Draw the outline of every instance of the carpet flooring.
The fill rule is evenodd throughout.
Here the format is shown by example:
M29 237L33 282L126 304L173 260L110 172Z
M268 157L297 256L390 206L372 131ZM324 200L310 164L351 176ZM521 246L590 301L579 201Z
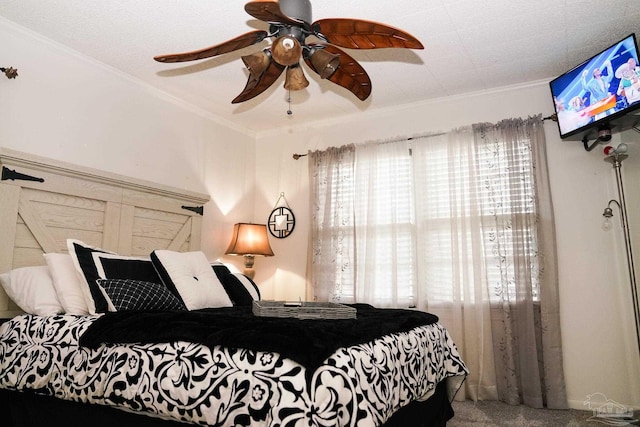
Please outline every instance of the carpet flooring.
M536 409L521 405L514 406L494 401L473 402L469 401L461 402L453 401L453 407L456 415L447 423L447 427L500 427L504 426L515 427L595 427L608 425L625 426L636 426L640 424L637 420L640 416L640 411L635 411L635 421L617 420L613 423L609 420L594 418L593 411Z

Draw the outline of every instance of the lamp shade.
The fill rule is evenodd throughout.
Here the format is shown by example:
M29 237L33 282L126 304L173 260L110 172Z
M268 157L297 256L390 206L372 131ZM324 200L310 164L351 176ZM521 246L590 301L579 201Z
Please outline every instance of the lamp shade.
M228 255L252 255L273 256L274 254L270 246L267 234L266 224L236 223L234 227L230 244L225 253Z

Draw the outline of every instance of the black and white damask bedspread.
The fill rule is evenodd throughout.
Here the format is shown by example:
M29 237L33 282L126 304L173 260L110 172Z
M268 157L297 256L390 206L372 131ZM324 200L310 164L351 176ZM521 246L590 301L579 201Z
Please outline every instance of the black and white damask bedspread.
M99 316L45 316L21 315L0 326L0 388L11 390L27 390L68 400L117 407L154 416L202 425L292 427L311 426L334 427L346 426L365 427L382 425L395 411L414 400L425 400L433 394L436 384L448 378L463 378L467 369L447 331L438 323L419 326L407 331L388 334L370 341L337 349L317 367L310 368L277 352L208 345L185 341L146 343L102 344L91 348L78 345L80 337Z

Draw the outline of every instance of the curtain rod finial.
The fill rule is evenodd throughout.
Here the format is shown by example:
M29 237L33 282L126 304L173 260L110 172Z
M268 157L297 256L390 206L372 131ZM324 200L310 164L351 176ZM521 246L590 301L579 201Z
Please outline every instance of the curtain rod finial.
M0 71L5 74L8 79L15 79L18 75L17 69L16 69L12 67L4 68L6 67L0 67Z

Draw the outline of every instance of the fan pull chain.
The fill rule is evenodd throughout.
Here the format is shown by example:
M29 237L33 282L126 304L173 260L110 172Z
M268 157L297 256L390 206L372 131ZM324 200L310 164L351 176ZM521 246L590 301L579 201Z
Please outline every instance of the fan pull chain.
M292 115L293 113L291 109L291 91L289 88L288 92L288 96L287 100L289 107L287 111L287 115Z

